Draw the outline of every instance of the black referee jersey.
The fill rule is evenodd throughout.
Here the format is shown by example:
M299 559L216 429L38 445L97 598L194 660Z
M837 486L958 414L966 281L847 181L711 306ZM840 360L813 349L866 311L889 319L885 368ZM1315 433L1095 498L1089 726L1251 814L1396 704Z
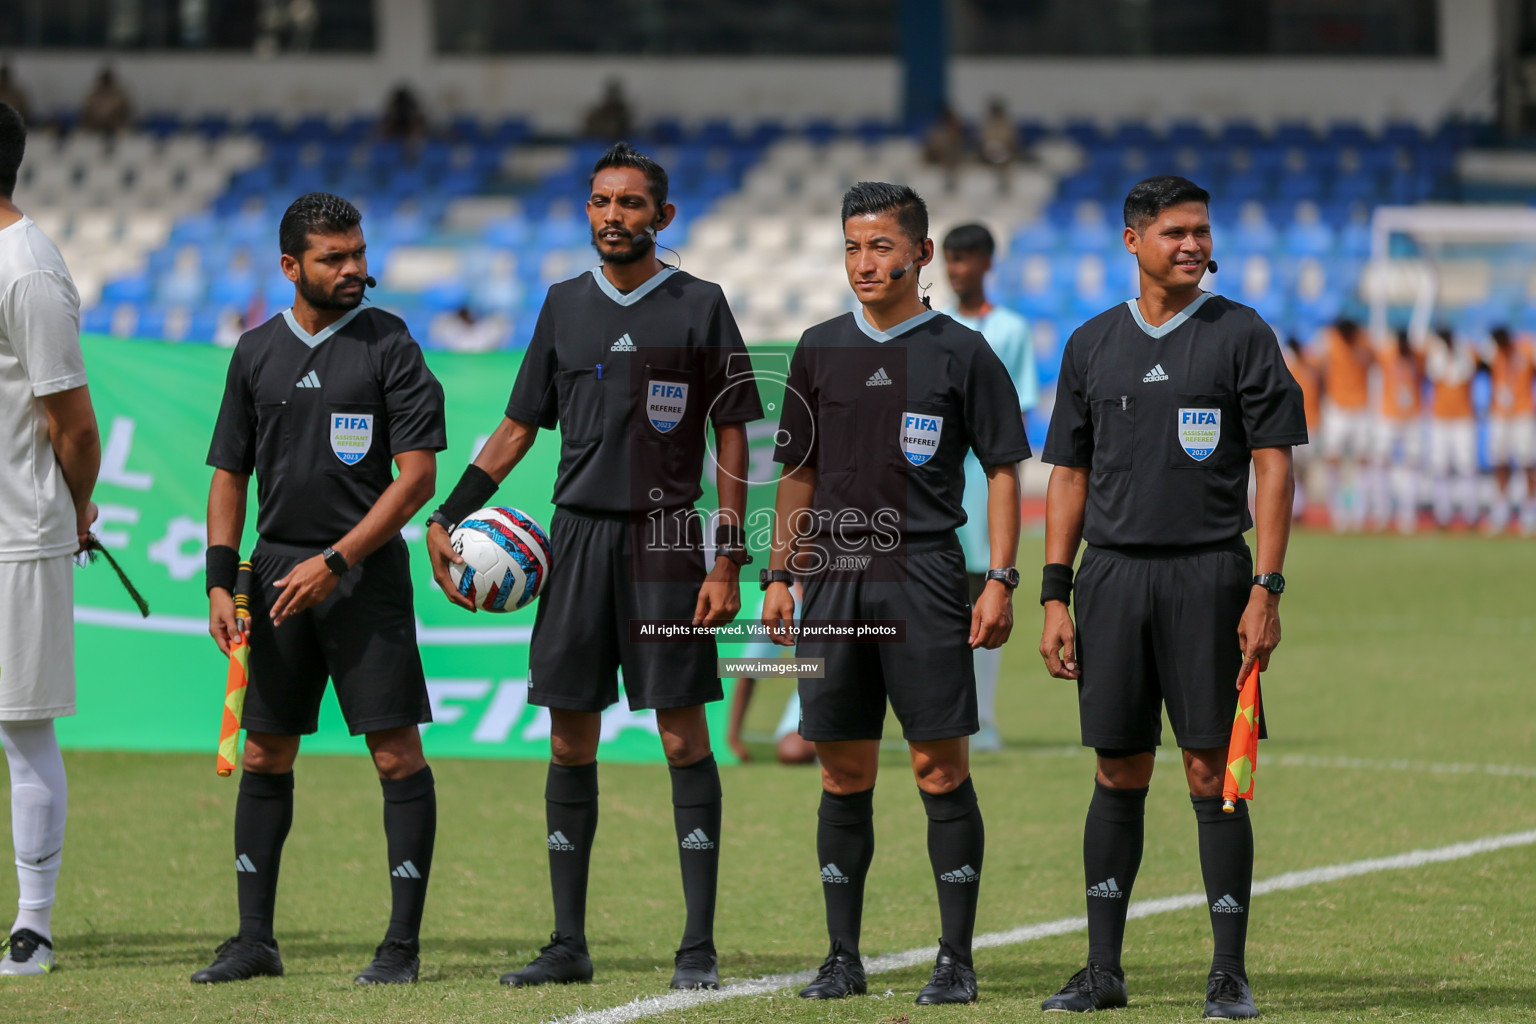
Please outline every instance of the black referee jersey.
M983 336L941 313L928 310L884 332L872 327L859 312L845 314L806 330L792 357L774 459L782 464L814 468L816 531L839 547L856 548L862 538L881 550L904 537L951 534L967 520L962 504L965 452L972 449L985 468L1022 461L1031 455L1019 413L1017 393L1005 367Z
M577 511L616 513L692 505L701 495L706 419L717 426L761 419L763 413L744 344L720 286L668 267L628 293L620 292L598 268L550 288L506 408L506 417L546 428L561 427L562 448L553 503Z
M359 306L313 336L303 329L289 310L242 335L233 352L207 462L210 467L257 476L258 534L265 541L317 550L336 542L362 520L393 480L392 457L411 450L442 451L446 446L443 389L426 366L421 351L402 319L374 308Z
M1134 299L1098 315L1075 331L1065 347L1043 462L1091 469L1083 533L1088 544L1103 547L1188 547L1232 541L1252 526L1247 491L1251 449L1308 443L1301 390L1285 365L1275 332L1252 309L1215 294L1205 293L1159 328L1147 325Z

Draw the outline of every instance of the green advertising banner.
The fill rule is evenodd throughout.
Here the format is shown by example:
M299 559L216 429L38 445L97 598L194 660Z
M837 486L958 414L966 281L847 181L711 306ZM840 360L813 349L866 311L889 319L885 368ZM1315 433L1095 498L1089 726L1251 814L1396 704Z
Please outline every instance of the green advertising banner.
M87 336L82 341L103 440L103 461L96 497L102 513L95 530L148 600L154 613L142 620L104 563L76 572L78 715L59 722L60 741L73 748L206 751L212 769L222 706L226 662L208 636L203 577L207 489L211 472L204 463L230 353L219 348ZM535 605L510 614L468 613L447 603L433 583L421 543L423 514L403 532L412 549L418 629L435 721L423 731L429 755L547 759L550 716L526 702L527 647ZM449 448L439 459L439 501L501 417L522 353L464 354L428 353L428 362L446 390ZM547 526L560 439L552 433L542 437L501 489L495 501L520 508ZM652 762L662 757L653 713L631 713L623 700L603 715L603 759ZM772 503L772 439L783 376L771 370L760 384L769 418L749 428L752 451L750 502L759 514ZM310 752L364 752L363 739L349 737L333 695L327 693L317 735L304 739ZM718 756L725 761L725 702L709 708ZM759 607L755 575L759 563L744 570L743 616ZM707 481L701 508L714 508L713 481ZM787 362L782 353L764 353L770 366ZM722 656L737 653L737 645L721 644ZM248 530L244 553L255 541Z

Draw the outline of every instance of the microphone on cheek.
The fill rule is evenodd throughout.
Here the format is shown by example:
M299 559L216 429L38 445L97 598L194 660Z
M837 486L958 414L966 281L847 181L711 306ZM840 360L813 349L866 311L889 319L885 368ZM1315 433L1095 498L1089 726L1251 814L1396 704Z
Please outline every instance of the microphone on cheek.
M1208 273L1213 274L1218 273L1218 267L1217 262L1213 259L1209 260L1206 268Z
M891 280L900 280L913 267L914 263L910 261L906 266L897 268L891 271L890 276Z
M370 276L365 277L364 282L365 286L369 288L377 287L377 282L375 278L370 275Z

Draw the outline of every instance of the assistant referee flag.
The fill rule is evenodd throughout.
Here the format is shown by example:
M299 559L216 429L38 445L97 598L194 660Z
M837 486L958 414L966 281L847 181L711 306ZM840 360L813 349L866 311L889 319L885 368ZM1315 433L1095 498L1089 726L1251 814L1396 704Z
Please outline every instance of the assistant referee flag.
M1242 685L1230 740L1223 791L1223 811L1230 813L1235 811L1237 799L1253 799L1253 775L1256 770L1260 724L1259 667L1255 660Z

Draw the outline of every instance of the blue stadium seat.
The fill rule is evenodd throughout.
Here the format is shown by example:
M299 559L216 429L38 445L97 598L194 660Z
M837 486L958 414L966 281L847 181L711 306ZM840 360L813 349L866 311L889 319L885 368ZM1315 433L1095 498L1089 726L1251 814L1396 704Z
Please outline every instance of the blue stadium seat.
M100 303L102 307L119 303L140 303L148 300L152 286L148 273L139 272L126 274L108 281L102 288Z

